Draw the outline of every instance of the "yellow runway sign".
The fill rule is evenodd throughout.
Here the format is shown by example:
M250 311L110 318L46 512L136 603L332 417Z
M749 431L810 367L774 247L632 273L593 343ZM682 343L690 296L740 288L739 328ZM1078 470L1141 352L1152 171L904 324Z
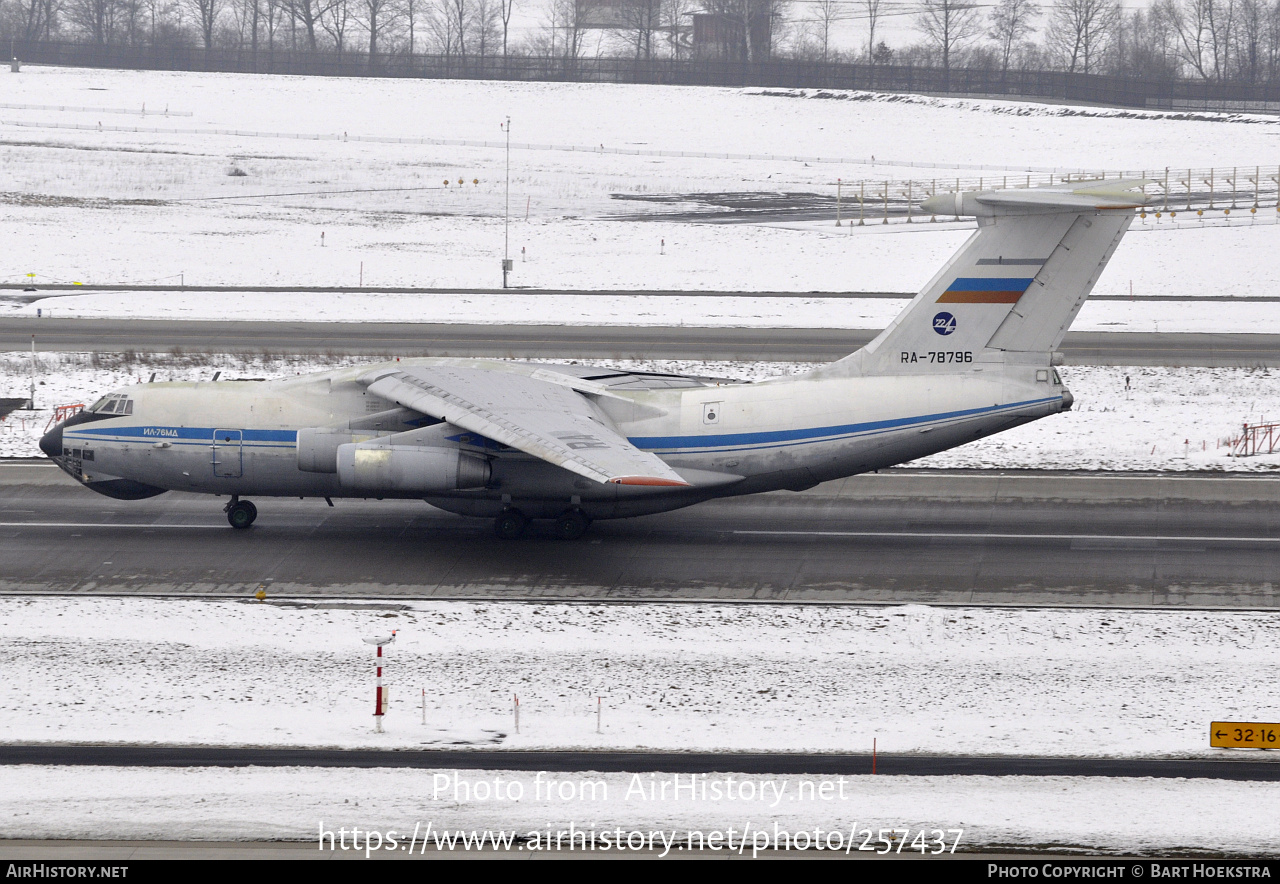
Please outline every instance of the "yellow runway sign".
M1210 731L1210 747L1227 748L1265 748L1280 749L1280 723L1252 722L1211 722Z

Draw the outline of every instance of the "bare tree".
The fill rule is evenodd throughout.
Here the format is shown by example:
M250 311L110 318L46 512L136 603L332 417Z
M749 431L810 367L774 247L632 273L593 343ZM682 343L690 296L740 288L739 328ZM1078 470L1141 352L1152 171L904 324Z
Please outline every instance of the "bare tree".
M831 48L831 31L836 22L846 17L843 7L843 0L814 0L812 7L812 17L808 20L813 38L817 42L818 50L817 54L823 63L828 62Z
M500 4L500 15L502 27L502 54L505 60L508 54L508 47L509 27L516 0L499 0Z
M444 0L451 22L451 29L456 37L458 53L465 63L466 53L466 39L472 14L471 0Z
M578 58L583 48L583 24L579 16L579 7L576 0L549 0L545 10L546 31L549 39L550 55L573 60Z
M1050 17L1047 39L1050 50L1055 53L1068 72L1095 73L1115 34L1120 14L1117 0L1059 0Z
M65 17L94 43L100 45L107 45L113 32L116 9L116 0L71 0L65 7Z
M393 26L396 10L392 0L360 0L359 17L360 22L365 28L369 36L369 62L371 67L376 65L379 52L379 39L387 29Z
M622 0L621 17L625 31L630 32L630 44L636 58L651 58L653 50L653 36L660 26L661 18L661 6L659 0Z
M1020 44L1035 30L1032 21L1040 13L1039 6L1030 0L1002 0L991 13L988 35L997 44L1002 74L1008 71L1014 50Z
M861 6L865 12L868 24L868 58L871 64L876 64L876 45L875 34L878 21L881 15L883 0L861 0Z
M732 26L738 45L735 55L750 63L768 58L771 54L773 25L781 16L781 3L777 0L702 0L705 11Z
M345 37L350 18L350 11L347 0L332 0L324 10L320 22L323 29L329 35L338 54L341 55L345 49Z
M949 71L955 54L966 44L981 33L980 9L975 3L958 0L922 0L919 11L916 16L916 26L933 46L940 58L942 69Z
M1181 59L1203 80L1224 80L1229 70L1231 46L1236 14L1236 0L1161 0L1160 9L1177 31Z
M472 30L470 43L475 53L484 58L490 54L498 41L501 22L501 13L500 0L472 0L474 9L471 21Z
M425 21L436 51L448 57L453 55L457 48L457 35L454 26L455 22L452 12L452 0L433 0L426 8Z
M408 42L407 45L407 50L410 56L414 55L415 49L415 33L418 20L419 4L421 0L404 0L403 5L403 10L407 31Z
M28 0L21 8L21 19L19 23L22 37L27 40L50 39L56 27L56 19L58 8L57 0Z
M291 28L301 23L305 33L307 48L315 52L318 48L317 31L322 28L322 22L334 0L281 0L286 3L290 18Z
M694 0L661 0L660 11L661 17L660 26L666 37L668 47L673 57L679 58L687 47L686 43L682 41L682 34L688 35L688 28L685 19L691 15L694 7Z
M223 0L184 0L186 5L196 17L198 27L205 49L212 48L214 29L217 20L222 11Z

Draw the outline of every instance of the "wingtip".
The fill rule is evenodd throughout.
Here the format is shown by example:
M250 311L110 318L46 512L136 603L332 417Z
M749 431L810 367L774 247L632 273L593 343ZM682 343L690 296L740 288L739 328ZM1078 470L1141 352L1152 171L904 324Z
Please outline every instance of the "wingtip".
M610 480L613 484L643 486L670 487L691 487L688 482L657 477L637 476L629 476L625 477L617 477Z

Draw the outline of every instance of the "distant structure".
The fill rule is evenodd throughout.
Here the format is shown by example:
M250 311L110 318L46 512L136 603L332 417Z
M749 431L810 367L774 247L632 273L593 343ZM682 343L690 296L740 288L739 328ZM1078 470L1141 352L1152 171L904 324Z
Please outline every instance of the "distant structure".
M670 22L662 13L661 0L576 0L576 25L583 29L626 31L665 35L669 43L690 50L695 59L741 62L757 62L771 60L773 53L772 41L773 19L777 13L777 0L711 0L704 5L704 12L682 14L680 22Z
M772 57L772 22L776 5L772 0L745 0L734 5L733 12L699 13L693 15L692 45L694 57L700 59L745 62L765 61Z

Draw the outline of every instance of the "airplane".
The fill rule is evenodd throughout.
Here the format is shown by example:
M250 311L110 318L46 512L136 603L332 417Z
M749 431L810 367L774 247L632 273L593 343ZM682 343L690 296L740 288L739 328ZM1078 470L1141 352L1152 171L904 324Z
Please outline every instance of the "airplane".
M463 516L491 518L498 538L520 538L531 520L554 519L554 535L569 540L583 536L592 521L664 512L721 497L780 490L802 491L822 482L898 465L1072 408L1073 398L1056 371L1062 339L1145 200L1142 179L1112 179L1038 187L940 193L920 204L926 214L977 218L977 230L882 333L850 356L799 374L755 383L580 365L421 357L273 380L138 384L117 389L49 431L39 442L42 451L87 488L113 498L138 501L172 490L228 496L224 510L232 528L249 529L258 515L250 496L264 497L414 499Z

